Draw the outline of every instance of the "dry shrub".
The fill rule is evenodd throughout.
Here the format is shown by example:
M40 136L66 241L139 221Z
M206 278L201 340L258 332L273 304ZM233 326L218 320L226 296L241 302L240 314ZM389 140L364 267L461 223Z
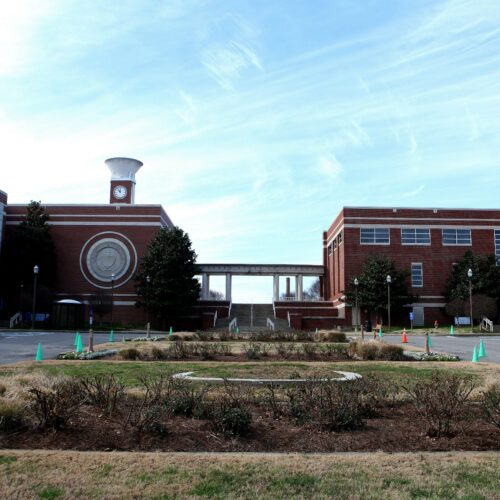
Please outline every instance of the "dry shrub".
M262 344L258 343L251 342L249 343L244 345L243 348L244 353L247 358L251 360L260 359L262 354Z
M77 411L83 403L84 399L79 382L73 378L59 376L59 377L50 378L46 376L42 376L30 383L27 390L31 410L39 428L49 428L58 429L65 425L69 420Z
M302 351L305 356L309 359L313 359L317 357L318 351L318 346L317 344L309 343L305 343L303 344L302 345Z
M6 385L2 383L0 383L0 396L2 396L6 393L7 389Z
M99 407L106 413L110 415L114 413L118 404L124 398L124 387L116 378L113 374L105 375L80 378L80 385L84 394L86 403Z
M481 406L482 412L485 419L487 421L494 425L498 428L500 428L500 383L495 383L490 386L482 393Z
M149 354L150 359L155 361L159 361L168 359L168 354L166 350L158 347L157 346L153 346Z
M123 349L118 352L118 355L121 359L126 360L136 360L140 359L141 355L138 349L134 348L126 348L128 349Z
M179 341L177 340L186 341L196 341L200 340L200 336L196 333L192 332L178 332L173 334L166 337L171 341Z
M418 382L412 386L403 388L409 395L418 413L426 421L426 434L431 437L453 436L456 432L457 424L461 417L469 409L469 397L475 386L474 382L470 378L456 375L434 372L431 376L430 380Z
M405 359L403 349L402 347L383 343L376 341L370 341L366 342L351 342L349 345L348 352L351 357L356 357L365 360L380 360L399 361Z
M23 427L23 422L25 411L25 406L18 401L6 400L2 400L0 403L0 432L11 432L19 430Z
M288 359L293 356L296 350L296 348L294 344L284 343L278 343L275 347L277 354L285 359Z
M344 332L325 331L319 331L318 333L314 333L314 340L318 342L347 343L347 338Z
M250 428L252 417L245 403L246 389L240 386L225 384L223 392L218 394L211 403L209 409L208 414L215 431L229 437L236 436L241 436L247 434Z
M366 393L363 382L358 380L346 382L325 381L311 380L312 383L298 386L288 389L286 393L288 400L290 414L301 423L311 423L329 431L340 431L361 428L364 424L364 418L368 411L369 400L364 397Z

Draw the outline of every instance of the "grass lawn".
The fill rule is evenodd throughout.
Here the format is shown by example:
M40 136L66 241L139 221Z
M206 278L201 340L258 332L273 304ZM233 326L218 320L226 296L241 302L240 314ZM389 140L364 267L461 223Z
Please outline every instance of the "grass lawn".
M420 379L428 379L434 370L444 370L450 373L471 375L479 384L488 383L498 379L500 375L500 367L494 364L482 363L473 364L466 362L392 362L370 361L342 362L267 362L263 361L253 362L206 361L196 362L152 362L130 361L45 361L40 363L28 362L4 366L0 370L0 382L7 382L10 376L36 373L40 371L53 375L60 374L79 377L112 373L126 386L131 387L138 385L137 377L143 374L150 374L193 371L198 375L221 377L240 377L259 376L287 378L287 373L298 372L303 378L321 372L325 373L332 370L351 371L359 373L364 377L377 376L383 379L401 382Z
M381 499L445 498L497 499L500 480L500 455L496 453L430 453L408 454L336 454L332 455L276 454L118 453L43 451L5 451L0 456L0 488L3 498L155 498L159 499L200 497L205 498L326 498L347 499L358 498Z

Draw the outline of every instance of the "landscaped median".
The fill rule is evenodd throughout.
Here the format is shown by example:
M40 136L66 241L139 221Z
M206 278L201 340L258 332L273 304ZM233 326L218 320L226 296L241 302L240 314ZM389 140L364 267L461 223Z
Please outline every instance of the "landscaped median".
M3 450L0 455L0 490L4 498L144 498L206 497L211 498L335 498L339 500L357 498L385 499L450 498L498 499L498 485L500 481L500 456L496 453L442 453L394 454L374 453L321 455L231 454L143 453L112 453L96 452Z

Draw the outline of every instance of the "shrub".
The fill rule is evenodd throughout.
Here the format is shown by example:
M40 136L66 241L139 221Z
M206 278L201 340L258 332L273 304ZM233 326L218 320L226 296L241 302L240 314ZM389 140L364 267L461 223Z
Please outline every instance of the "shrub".
M129 348L121 350L118 353L119 357L123 359L124 360L138 360L140 357L140 352L135 348Z
M252 342L248 343L250 344L245 344L243 347L244 352L246 357L251 360L256 359L260 359L261 355L261 344Z
M172 383L171 390L165 399L164 402L168 412L174 415L183 415L187 417L202 417L206 415L206 397L208 386L202 386L198 389L188 382L180 380L171 379Z
M167 353L168 357L172 359L183 359L187 358L195 352L196 346L188 344L181 340L173 341L173 344L169 346Z
M297 330L294 334L294 339L298 342L309 342L314 340L314 334L310 332L308 332Z
M456 425L461 416L468 409L468 398L475 386L470 378L434 372L429 381L417 382L413 387L403 387L411 398L418 413L426 422L426 434L432 437L453 436L456 431Z
M124 422L124 428L130 427L135 433L136 440L140 444L145 433L158 433L163 435L167 433L167 429L162 422L162 418L165 412L163 408L157 404L151 404L151 400L143 397L128 396L128 410L126 418Z
M377 355L377 359L383 360L398 361L405 359L402 346L393 345L382 343L379 348Z
M347 342L347 338L345 333L341 332L324 332L320 331L320 332L314 334L314 339L317 341L322 342L345 343Z
M309 343L306 343L302 344L302 351L307 358L312 359L316 357L318 352L318 346L317 344Z
M6 393L7 389L7 387L5 385L0 383L0 396L2 396Z
M23 406L17 402L9 401L0 401L0 432L10 432L18 430L23 427L23 419L25 410Z
M149 354L150 359L156 361L168 359L168 354L166 350L158 347L154 346L151 350Z
M294 355L296 349L294 344L284 343L278 343L275 347L277 354L285 359L288 359Z
M322 353L328 357L334 357L344 359L349 359L348 350L348 346L344 344L324 344L321 349Z
M495 383L482 393L482 400L481 402L483 415L486 420L494 425L500 429L500 383Z
M213 426L216 431L226 436L241 436L246 434L249 430L252 419L251 414L245 405L243 396L248 389L240 386L234 386L226 384L223 392L218 395L211 405L208 414Z
M364 423L363 419L366 415L371 402L364 397L365 393L362 381L339 382L333 381L321 381L310 379L311 383L293 387L287 390L289 414L301 423L311 423L329 431L335 431L360 428Z
M102 409L105 413L110 414L115 412L118 402L124 397L124 387L116 378L112 373L110 375L87 377L80 379L79 383L85 396L85 401L89 404L94 405Z
M39 428L51 428L58 429L65 425L68 421L76 412L84 401L84 397L82 394L78 381L67 377L63 377L49 378L44 376L28 385L28 398L30 403L30 407L35 417Z

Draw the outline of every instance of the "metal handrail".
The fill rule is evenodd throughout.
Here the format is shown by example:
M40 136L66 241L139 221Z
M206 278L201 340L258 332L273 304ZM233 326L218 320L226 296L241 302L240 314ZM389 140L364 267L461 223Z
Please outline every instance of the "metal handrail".
M236 329L237 325L237 317L236 317L231 320L228 327L230 332Z
M269 318L267 318L267 321L266 326L270 329L274 331L275 329L275 325L273 321Z
M214 316L213 325L214 329L216 327L216 323L218 318L218 312L216 309Z
M16 312L10 319L9 325L11 329L12 328L22 321L22 313L20 312Z

